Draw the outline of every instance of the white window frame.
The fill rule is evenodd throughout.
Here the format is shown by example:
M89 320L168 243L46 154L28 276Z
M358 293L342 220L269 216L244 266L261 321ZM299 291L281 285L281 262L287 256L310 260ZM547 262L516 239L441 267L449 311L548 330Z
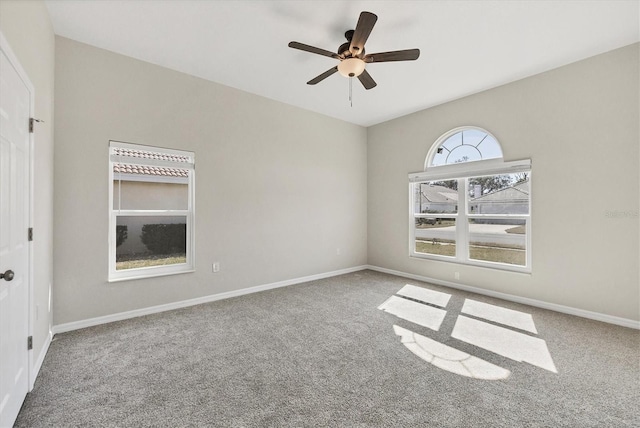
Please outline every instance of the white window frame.
M415 258L436 260L524 273L531 273L532 268L531 221L531 175L529 175L529 209L528 214L470 214L468 208L468 191L470 178L494 175L511 174L525 172L531 174L531 160L525 160L505 162L500 158L436 166L429 166L436 149L450 136L465 129L480 129L473 127L461 127L448 132L438 139L427 156L425 164L425 171L409 174L409 256ZM526 228L526 251L525 266L471 259L469 253L469 220L478 218L525 220ZM448 256L416 252L415 247L416 232L415 221L419 218L455 218L456 230L455 234L456 244L456 256ZM456 214L428 213L415 213L416 198L416 187L421 183L446 180L458 180L458 209Z
M109 148L109 252L109 264L108 281L113 282L195 272L195 156L194 152L176 150L151 146L114 141L109 141ZM118 216L186 216L186 263L121 270L116 270L116 228ZM132 210L114 209L114 195L113 186L115 175L113 166L117 163L127 163L160 167L170 167L184 169L189 169L188 180L188 202L186 210ZM149 151L179 156L189 157L190 162L175 162L117 155L112 153L112 148ZM137 176L134 181L159 182L158 177L151 177L147 179ZM163 182L173 182L171 178L160 180ZM129 178L134 178L127 175L122 175Z

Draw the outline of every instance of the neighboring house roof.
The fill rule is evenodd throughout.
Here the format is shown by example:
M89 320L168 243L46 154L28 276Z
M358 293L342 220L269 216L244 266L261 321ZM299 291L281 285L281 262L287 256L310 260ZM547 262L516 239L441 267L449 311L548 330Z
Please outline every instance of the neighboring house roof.
M425 199L430 202L437 203L458 202L458 196L457 191L443 186L435 185L422 185L421 188L421 192Z
M159 167L142 165L128 164L120 164L114 163L113 172L117 173L143 175L155 176L174 177L189 177L189 170L185 169L165 167Z
M188 169L142 165L126 163L114 163L113 172L116 173L153 176L174 177L188 177L190 173ZM150 159L180 163L186 163L190 162L190 158L186 156L175 155L164 153L149 151L135 150L117 147L113 149L113 154L117 156L124 156L128 157Z
M504 202L522 200L528 200L529 194L529 182L528 180L507 188L506 188L472 199L472 201L485 202Z
M174 162L185 163L190 162L190 158L187 156L174 155L165 153L158 152L137 150L115 147L112 152L117 156L137 157L140 158L151 159Z

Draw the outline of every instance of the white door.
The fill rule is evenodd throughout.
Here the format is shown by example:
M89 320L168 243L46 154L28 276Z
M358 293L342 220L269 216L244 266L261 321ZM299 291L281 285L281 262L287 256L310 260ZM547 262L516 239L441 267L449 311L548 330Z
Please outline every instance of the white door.
M28 238L29 216L30 138L28 129L31 97L30 83L25 82L20 76L16 64L3 39L0 54L0 273L3 277L0 281L0 427L12 426L29 389L28 370L29 352L27 348L29 313L29 245Z

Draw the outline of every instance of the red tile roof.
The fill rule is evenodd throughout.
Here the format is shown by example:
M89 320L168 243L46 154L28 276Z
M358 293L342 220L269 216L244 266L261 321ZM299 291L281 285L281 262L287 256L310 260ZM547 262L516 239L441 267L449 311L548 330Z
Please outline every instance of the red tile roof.
M174 162L182 163L186 163L190 162L190 158L188 156L172 155L172 154L149 151L136 150L117 147L113 148L113 154L119 156L136 157L140 158L151 159Z
M125 163L114 163L113 170L114 174L120 173L127 174L147 175L152 176L179 177L189 177L189 170L180 168L151 166ZM111 149L116 156L123 156L137 158L150 159L180 163L186 163L190 162L190 157L150 151L136 150L117 147Z
M189 170L185 169L165 167L159 167L142 165L128 164L120 164L114 163L113 170L114 174L120 173L127 174L132 174L156 176L181 177L189 177Z

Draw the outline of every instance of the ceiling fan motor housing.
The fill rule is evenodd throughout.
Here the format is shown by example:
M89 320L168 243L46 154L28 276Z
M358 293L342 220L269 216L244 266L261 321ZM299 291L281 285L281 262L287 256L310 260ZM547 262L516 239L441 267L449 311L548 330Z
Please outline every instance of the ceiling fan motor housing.
M365 54L365 49L363 48L355 55L350 51L350 47L351 43L355 30L347 30L344 35L348 42L341 44L337 51L337 54L345 58L354 57L356 56L362 58Z
M338 55L343 56L345 57L350 56L350 50L349 52L350 43L348 42L341 45L340 46L337 51Z

